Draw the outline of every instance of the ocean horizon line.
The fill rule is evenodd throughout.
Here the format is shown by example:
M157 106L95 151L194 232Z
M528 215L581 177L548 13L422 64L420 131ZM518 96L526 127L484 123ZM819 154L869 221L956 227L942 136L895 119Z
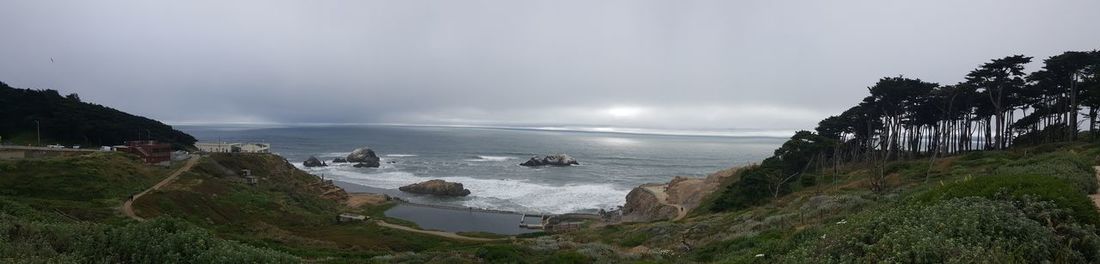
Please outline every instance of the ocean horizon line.
M173 126L208 126L212 127L223 126L233 126L263 128L316 127L365 126L412 127L466 128L475 129L488 129L534 131L569 132L642 135L675 136L715 137L748 138L786 138L798 131L794 129L696 129L688 130L600 126L555 126L551 125L535 126L478 125L464 124L428 124L406 123L287 123L265 122L166 122Z

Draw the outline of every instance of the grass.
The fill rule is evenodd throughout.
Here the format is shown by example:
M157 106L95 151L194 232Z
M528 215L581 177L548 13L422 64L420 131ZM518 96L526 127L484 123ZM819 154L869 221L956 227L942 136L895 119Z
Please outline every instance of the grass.
M336 223L336 216L344 212L361 214L390 223L416 227L411 222L385 217L384 211L394 206L394 203L356 208L349 208L337 200L320 197L326 191L319 178L296 169L278 156L268 155L221 154L202 161L191 173L184 174L176 183L163 190L147 195L135 205L142 215L179 217L215 231L220 235L254 245L277 249L310 258L367 258L394 252L443 250L467 247L478 243L443 239L432 236L381 227L371 222L357 223ZM261 180L254 186L246 184L234 173L247 168Z
M498 239L506 238L510 237L510 236L493 233L483 232L456 232L456 234L469 237L481 238Z
M72 218L95 221L121 221L121 217L116 212L115 207L119 206L128 196L146 189L167 176L169 169L147 166L131 155L120 153L93 153L85 155L37 159L31 159L0 161L0 196L30 204L39 209L62 213Z
M1019 251L1010 247L983 245L990 252L989 259L1000 260L1058 259L1071 262L1095 259L1094 252L1100 252L1100 242L1094 235L1098 212L1085 194L1096 190L1096 180L1091 166L1098 163L1100 145L1078 143L1015 148L999 151L979 151L938 158L933 164L927 159L891 161L886 166L888 187L882 192L871 192L867 179L875 173L874 164L850 163L839 166L837 175L831 169L821 172L810 172L806 175L817 180L794 185L791 193L757 206L720 213L708 213L703 210L694 211L688 218L678 223L663 222L614 225L567 234L576 243L602 242L628 248L640 245L650 248L676 249L682 246L680 242L683 238L694 247L688 254L690 261L731 263L800 262L826 252L843 252L836 248L818 248L802 258L781 258L809 246L811 242L853 231L849 229L839 233L831 227L849 225L859 218L872 218L901 213L891 210L905 206L905 217L878 224L873 228L910 226L921 230L896 237L898 247L883 245L882 249L899 250L924 244L907 244L932 237L933 227L891 221L919 220L924 207L941 206L934 210L955 211L973 207L1005 209L995 226L1004 227L1036 224L1057 238L1044 240L1052 251ZM961 232L976 232L973 241L1000 241L1009 237L999 235L991 229L960 227ZM979 214L934 220L959 225L987 216ZM943 205L956 199L978 199L982 201L965 204ZM653 262L681 262L651 254ZM891 253L886 251L875 253L878 257L909 253ZM852 261L873 262L873 258ZM1026 238L1012 241L1033 241Z
M989 199L1000 199L1019 200L1027 196L1034 199L1053 202L1057 207L1071 210L1076 219L1084 223L1100 226L1100 214L1091 200L1065 181L1055 177L1032 174L1030 175L1011 175L979 177L964 181L947 185L918 195L915 199L921 203L932 204L956 198L969 197L981 197Z
M37 263L172 263L185 262L208 263L291 263L301 261L296 257L278 251L246 245L233 241L217 238L208 231L177 219L163 218L141 223L131 222L118 225L112 225L74 220L62 215L47 211L42 211L14 201L0 200L0 245L0 262Z
M860 257L833 259L872 262L903 254L934 260L943 256L946 243L964 243L950 247L973 247L982 254L962 254L967 258L1010 261L1048 259L1076 262L1100 259L1100 239L1095 236L1100 217L1084 193L1097 188L1091 167L1100 153L1100 145L1064 144L998 151L982 151L941 158L931 165L927 160L894 161L887 164L889 188L882 192L870 192L866 179L874 173L869 164L852 163L841 166L837 175L830 171L806 174L816 181L802 181L792 186L791 193L757 206L723 213L707 213L705 205L682 221L608 225L560 234L532 233L517 236L522 242L503 241L484 243L457 241L382 227L372 223L336 223L335 216L343 212L358 213L399 225L417 226L411 222L385 217L384 212L396 203L349 209L333 197L321 197L326 190L316 177L296 169L280 157L272 155L214 155L201 161L192 171L182 175L178 181L139 200L134 206L142 217L172 218L191 227L173 224L143 227L160 230L170 226L199 237L208 236L250 249L238 250L249 254L288 254L314 261L336 263L362 262L549 263L633 262L644 263L711 262L737 263L794 262L827 253L858 253ZM25 215L19 221L58 221L65 223L87 220L98 231L133 226L114 211L128 193L148 188L171 170L144 166L129 156L118 154L77 157L0 162L0 189L6 202L34 205L10 209ZM993 231L1021 228L1046 235L1034 237L998 235ZM260 180L257 186L246 185L236 172L249 168ZM467 236L493 238L505 237L486 233L460 233ZM537 240L550 246L528 247L528 242ZM208 235L187 231L196 228L209 231ZM678 255L685 242L693 249ZM864 234L847 241L843 234ZM727 185L739 178L736 174L721 184ZM948 241L937 244L919 243L924 240ZM1032 248L1014 248L1010 245L1024 245ZM20 245L44 246L29 242ZM835 242L822 245L824 239ZM974 210L995 212L983 214Z

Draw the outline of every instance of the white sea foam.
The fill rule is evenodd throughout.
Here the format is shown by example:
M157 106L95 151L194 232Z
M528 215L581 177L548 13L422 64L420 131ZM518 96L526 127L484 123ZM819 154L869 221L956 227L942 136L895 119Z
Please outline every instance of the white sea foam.
M462 205L470 207L544 213L566 213L592 209L604 209L622 205L629 190L620 189L610 184L591 184L558 186L531 182L523 180L505 180L483 179L459 176L449 177L420 177L408 172L397 171L374 173L363 173L358 171L328 167L319 169L315 168L311 171L328 175L349 182L378 188L393 189L413 183L436 179L462 183L464 187L471 190L471 195L462 201ZM515 204L523 208L514 208Z
M324 158L331 157L338 157L342 158L345 157L351 153L349 152L332 152L328 153L324 153L316 155L319 158L326 157Z
M467 159L467 161L503 161L515 159L515 157L505 156L494 156L478 155L476 159Z
M415 157L419 155L411 154L387 154L383 156L390 157Z

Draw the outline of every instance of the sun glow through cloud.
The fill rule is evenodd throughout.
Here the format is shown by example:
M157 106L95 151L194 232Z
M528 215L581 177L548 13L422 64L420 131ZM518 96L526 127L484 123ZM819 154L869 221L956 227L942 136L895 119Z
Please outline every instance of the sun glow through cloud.
M645 111L641 108L635 107L612 107L605 112L615 118L628 118L635 117Z

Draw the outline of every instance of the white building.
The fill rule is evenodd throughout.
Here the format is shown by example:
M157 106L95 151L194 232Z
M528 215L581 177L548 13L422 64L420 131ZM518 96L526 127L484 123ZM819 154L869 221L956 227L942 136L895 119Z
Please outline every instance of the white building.
M240 152L251 153L270 153L270 145L266 143L244 143L239 145Z
M230 143L222 142L218 143L204 142L195 143L195 145L201 152L214 153L270 153L270 144L264 143Z
M216 153L224 153L233 152L233 147L236 143L229 143L223 142L219 143L200 142L194 144L201 152Z

